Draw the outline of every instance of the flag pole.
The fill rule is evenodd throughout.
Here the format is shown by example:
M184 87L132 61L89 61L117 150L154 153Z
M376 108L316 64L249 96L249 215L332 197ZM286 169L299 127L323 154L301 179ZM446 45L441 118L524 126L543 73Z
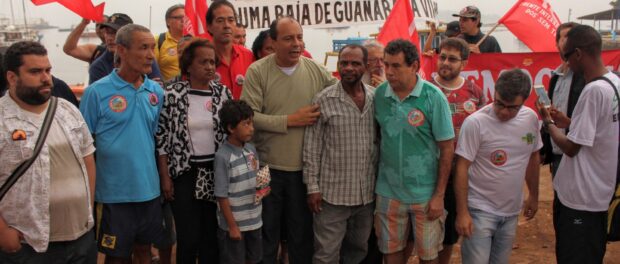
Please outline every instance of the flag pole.
M485 34L485 36L476 43L476 47L479 47L480 46L482 42L484 42L489 35L500 25L499 20L498 22L489 32Z

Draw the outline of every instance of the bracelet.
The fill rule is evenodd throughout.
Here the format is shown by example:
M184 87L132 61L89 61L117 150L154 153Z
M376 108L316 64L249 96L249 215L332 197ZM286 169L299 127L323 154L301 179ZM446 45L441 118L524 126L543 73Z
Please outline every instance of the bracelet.
M546 129L549 125L556 125L556 124L553 119L549 120L543 120L543 125Z

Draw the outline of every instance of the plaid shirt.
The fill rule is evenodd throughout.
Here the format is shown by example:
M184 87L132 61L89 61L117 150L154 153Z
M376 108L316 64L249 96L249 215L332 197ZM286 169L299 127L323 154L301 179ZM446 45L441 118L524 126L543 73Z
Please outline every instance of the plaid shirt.
M313 100L313 104L320 104L321 116L315 125L306 127L304 139L303 156L303 166L304 181L307 185L308 194L321 192L322 199L332 204L351 206L367 204L373 201L376 176L376 166L378 150L377 139L372 87L364 85L366 96L362 112L345 91L340 82L318 93Z

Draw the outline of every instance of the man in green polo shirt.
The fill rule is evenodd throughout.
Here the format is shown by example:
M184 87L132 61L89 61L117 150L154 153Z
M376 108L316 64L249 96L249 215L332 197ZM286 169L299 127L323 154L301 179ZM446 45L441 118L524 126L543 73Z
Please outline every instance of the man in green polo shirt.
M384 254L384 263L406 263L405 245L409 248L414 244L407 245L409 230L413 228L417 253L423 263L436 263L438 254L442 247L444 219L445 219L443 200L454 151L453 141L454 133L449 106L443 92L433 85L423 80L416 74L419 68L419 57L416 46L407 40L398 39L389 43L385 49L384 63L387 82L378 86L375 92L375 117L381 128L381 147L378 177L376 188L376 203L375 226L380 251Z

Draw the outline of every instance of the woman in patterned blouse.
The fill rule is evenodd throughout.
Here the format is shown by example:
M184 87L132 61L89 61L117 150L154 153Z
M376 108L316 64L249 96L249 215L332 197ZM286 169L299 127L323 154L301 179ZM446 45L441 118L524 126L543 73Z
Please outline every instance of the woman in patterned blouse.
M177 263L195 263L197 255L200 263L218 263L216 205L213 193L213 157L218 147L225 139L225 131L219 126L218 113L224 101L232 99L230 90L220 83L216 71L217 60L214 47L208 40L194 39L183 51L179 59L183 78L166 86L164 105L160 116L157 143L160 179L163 194L166 199L171 201L177 234Z

